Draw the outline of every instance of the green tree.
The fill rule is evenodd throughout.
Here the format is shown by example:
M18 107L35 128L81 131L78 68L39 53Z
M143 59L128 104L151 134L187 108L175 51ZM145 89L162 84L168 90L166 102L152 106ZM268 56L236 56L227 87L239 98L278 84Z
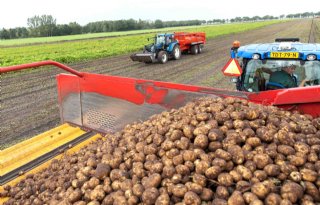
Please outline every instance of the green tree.
M161 20L157 19L154 24L155 28L163 28L163 22Z
M7 31L4 27L1 31L0 29L0 39L9 39L10 37L10 33L9 35L8 29Z
M56 26L56 19L54 18L50 15L40 15L42 16L34 15L36 16L27 19L27 23L29 27L31 36L52 36L54 30Z

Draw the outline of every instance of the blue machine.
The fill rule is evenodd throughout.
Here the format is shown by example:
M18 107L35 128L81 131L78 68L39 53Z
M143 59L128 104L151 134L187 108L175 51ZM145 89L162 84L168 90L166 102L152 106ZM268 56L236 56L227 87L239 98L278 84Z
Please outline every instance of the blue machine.
M298 38L282 38L280 39L276 39L274 43L257 44L253 44L242 46L235 44L231 49L231 58L234 58L238 60L243 72L239 77L231 79L236 85L237 90L243 91L254 92L269 90L268 85L272 85L274 89L282 89L287 88L280 84L275 88L276 84L268 81L272 72L279 71L284 68L294 64L296 68L293 76L297 81L297 87L303 82L304 86L310 86L319 85L320 81L320 44L308 43L300 43Z
M152 43L148 45L144 46L144 48L143 53L139 53L131 55L130 57L133 61L137 61L141 62L150 63L156 62L165 63L171 58L176 60L180 58L181 56L181 51L179 46L179 42L175 39L174 38L174 34L172 33L168 33L164 34L157 34L154 38Z

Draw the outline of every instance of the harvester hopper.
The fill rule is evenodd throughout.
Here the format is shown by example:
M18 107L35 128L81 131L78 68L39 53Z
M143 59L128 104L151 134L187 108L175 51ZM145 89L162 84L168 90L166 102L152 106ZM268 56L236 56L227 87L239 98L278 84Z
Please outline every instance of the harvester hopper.
M316 116L320 116L320 86L279 90L274 90L257 93L241 92L189 85L138 79L79 72L65 65L52 61L45 61L36 63L0 68L1 73L48 65L53 65L63 69L71 74L64 73L57 75L58 100L62 125L67 123L68 129L75 129L78 133L79 139L74 137L64 144L60 144L45 153L23 162L17 163L16 167L7 170L6 167L0 166L0 181L1 185L12 182L14 178L31 170L39 163L44 163L45 160L52 159L59 151L61 147L65 150L78 144L82 146L99 137L96 133L105 133L116 132L122 129L127 124L148 119L152 115L183 106L188 102L200 97L235 97L245 99L252 102L268 105L275 105L290 110L296 110ZM0 162L8 156L4 153L11 154L4 150L0 155ZM16 152L22 151L18 143ZM38 137L41 150L41 137ZM54 137L51 142L55 144ZM19 158L24 158L27 156L22 156Z

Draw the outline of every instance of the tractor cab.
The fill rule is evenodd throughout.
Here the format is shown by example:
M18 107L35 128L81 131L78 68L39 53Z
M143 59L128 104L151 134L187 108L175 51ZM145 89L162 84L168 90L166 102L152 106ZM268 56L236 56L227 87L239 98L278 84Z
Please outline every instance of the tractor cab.
M174 34L158 34L152 39L154 40L153 43L150 44L145 46L145 51L150 52L156 52L158 50L166 50L170 43L174 41Z
M283 38L281 39L276 39L275 43L257 44L252 44L241 47L239 42L235 42L231 50L231 58L236 60L242 72L237 75L232 75L235 76L232 80L236 85L238 91L256 92L279 89L285 89L295 87L315 86L320 85L320 44L300 43L298 38ZM278 82L274 82L272 75L278 74L285 71L288 67L293 69L289 75L294 83L294 86L288 86L281 80L285 79L278 79Z

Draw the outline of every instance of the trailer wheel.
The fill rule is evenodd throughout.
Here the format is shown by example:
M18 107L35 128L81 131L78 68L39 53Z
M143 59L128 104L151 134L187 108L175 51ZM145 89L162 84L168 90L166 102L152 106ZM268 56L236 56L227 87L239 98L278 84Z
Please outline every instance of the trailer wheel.
M160 63L165 64L168 60L168 55L166 51L160 51L158 55L158 60Z
M194 45L192 46L191 47L191 54L195 55L198 54L199 49L198 51L198 45Z
M175 45L173 49L173 59L177 60L181 58L181 51L179 45Z
M198 52L199 54L202 53L203 49L203 45L198 45Z

